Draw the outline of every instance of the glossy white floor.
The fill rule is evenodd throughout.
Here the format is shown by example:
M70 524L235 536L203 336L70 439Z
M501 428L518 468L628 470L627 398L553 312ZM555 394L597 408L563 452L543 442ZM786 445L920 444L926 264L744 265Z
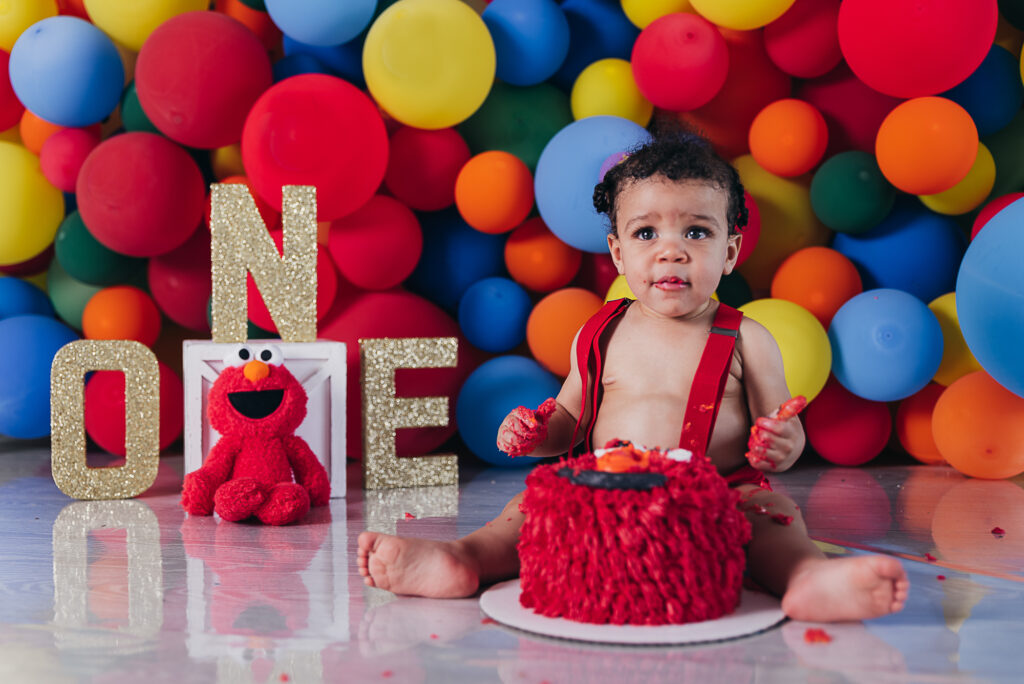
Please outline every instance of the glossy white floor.
M187 518L178 505L182 457L165 455L156 485L135 501L74 502L57 490L50 476L48 444L0 440L0 682L319 682L323 681L490 682L923 682L1022 681L1024 669L1024 481L968 481L947 468L880 466L850 470L805 463L772 481L803 507L813 534L831 553L885 552L901 558L913 581L909 603L903 613L872 621L824 626L831 643L807 642L808 623L793 622L735 641L688 647L605 647L530 636L486 621L475 600L404 599L364 586L355 570L354 545L359 532L367 528L433 538L454 538L486 522L520 488L525 472L496 469L466 473L460 487L385 491L364 496L353 470L348 494L303 524L283 529Z

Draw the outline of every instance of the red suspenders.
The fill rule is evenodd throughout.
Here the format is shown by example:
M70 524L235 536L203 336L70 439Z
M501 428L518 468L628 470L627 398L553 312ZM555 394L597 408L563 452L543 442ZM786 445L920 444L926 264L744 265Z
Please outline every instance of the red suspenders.
M684 416L680 446L701 455L705 454L713 429L724 390L742 316L738 310L720 303L691 387ZM582 404L572 440L574 446L588 403L591 408L590 420L585 429L583 447L586 452L592 451L591 438L601 394L602 361L599 345L600 338L610 321L623 313L632 301L624 299L607 303L582 328L576 347L577 363L582 383ZM593 358L593 387L588 387L588 376Z

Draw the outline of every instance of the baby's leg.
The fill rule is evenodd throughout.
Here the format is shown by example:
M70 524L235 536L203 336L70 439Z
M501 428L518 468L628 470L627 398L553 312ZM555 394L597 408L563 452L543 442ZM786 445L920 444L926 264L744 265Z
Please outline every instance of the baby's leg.
M366 531L359 536L357 566L366 584L399 594L416 595L434 598L452 598L470 596L482 584L510 578L518 575L519 563L516 546L524 516L519 509L522 493L508 503L500 515L485 526L458 540L446 542L401 537Z
M748 485L740 488L745 500L741 505L753 529L753 537L747 552L748 567L753 578L761 585L782 597L782 608L789 617L801 620L825 622L874 618L901 610L906 601L909 585L904 569L896 558L878 555L828 559L810 540L800 512L791 500L779 494Z

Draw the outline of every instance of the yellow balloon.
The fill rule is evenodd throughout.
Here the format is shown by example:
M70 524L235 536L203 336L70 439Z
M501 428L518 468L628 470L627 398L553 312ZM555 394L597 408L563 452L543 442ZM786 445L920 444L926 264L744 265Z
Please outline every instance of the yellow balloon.
M134 51L138 51L149 36L160 24L173 17L186 12L204 10L209 6L208 0L132 0L128 3L123 0L84 0L84 5L92 22L116 42Z
M937 298L928 304L929 308L937 318L943 335L943 354L941 363L933 379L939 384L948 386L961 377L968 374L983 369L969 349L964 339L960 328L956 309L955 292L951 292Z
M765 170L748 154L734 160L733 164L739 173L744 187L755 198L761 219L761 232L755 249L739 269L753 290L768 290L777 269L786 258L800 249L812 246L825 246L831 233L818 219L811 206L808 177L782 178Z
M781 16L793 5L795 0L690 0L695 11L714 24L727 28L738 30L750 30L765 26Z
M19 145L22 143L20 135L20 127L18 123L4 131L0 131L0 141L11 142Z
M239 142L212 150L210 154L211 165L215 178L222 180L230 176L241 175L247 175L242 160Z
M612 115L630 120L643 127L647 127L653 113L653 106L642 94L636 84L629 61L617 58L606 58L591 63L579 74L573 86L570 99L573 116L577 120L596 115Z
M0 142L0 238L0 265L17 264L36 256L52 243L58 228L64 217L64 200L62 192L48 182L41 172L39 158L23 147L9 142Z
M692 12L693 10L690 0L621 0L622 9L631 22L640 29L646 28L654 20L671 13Z
M56 0L0 0L0 48L9 53L20 35L31 25L43 19L57 15L58 11Z
M996 170L994 159L990 151L984 144L979 142L977 157L966 177L950 189L935 194L918 196L928 208L938 213L949 215L957 215L966 213L980 206L988 197L994 185Z
M625 298L636 300L636 297L629 286L624 275L617 275L608 290L605 299L605 303L614 300Z
M411 126L424 129L439 129L454 126L471 116L485 100L493 83L496 67L496 53L489 31L481 18L469 7L458 0L400 0L387 9L374 21L365 40L362 59L364 74L368 89L375 100L394 119Z
M832 352L827 333L816 317L803 307L787 300L775 299L758 299L740 306L739 310L768 329L778 345L782 356L787 386L792 396L803 395L810 401L821 391L829 377L832 361Z

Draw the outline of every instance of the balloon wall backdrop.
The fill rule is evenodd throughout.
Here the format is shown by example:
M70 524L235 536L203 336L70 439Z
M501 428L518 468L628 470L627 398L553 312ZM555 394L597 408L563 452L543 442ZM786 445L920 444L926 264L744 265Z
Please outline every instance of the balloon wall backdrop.
M740 172L750 217L736 271L723 279L717 295L765 325L779 342L790 390L813 399L806 417L811 446L829 461L856 466L897 443L922 463L950 463L970 476L998 478L1023 472L1024 358L1016 348L1024 333L1024 86L1020 59L1024 25L1020 11L1000 18L997 0L306 0L146 2L22 0L0 15L0 431L18 439L48 434L48 366L59 346L77 337L139 340L161 355L162 446L180 434L180 338L209 336L209 183L245 183L280 248L282 184L316 185L320 226L318 317L320 337L349 343L349 455L359 458L358 339L367 337L460 336L459 364L453 369L398 371L399 395L444 395L451 401L451 427L399 431L399 453L425 454L458 436L468 451L491 464L518 466L494 450L494 430L507 410L557 393L578 327L609 297L632 296L607 256L606 221L591 208L593 185L632 148L669 127L701 132ZM87 389L88 434L105 450L122 451L118 375L93 373ZM254 287L248 301L251 337L273 336L274 324Z

